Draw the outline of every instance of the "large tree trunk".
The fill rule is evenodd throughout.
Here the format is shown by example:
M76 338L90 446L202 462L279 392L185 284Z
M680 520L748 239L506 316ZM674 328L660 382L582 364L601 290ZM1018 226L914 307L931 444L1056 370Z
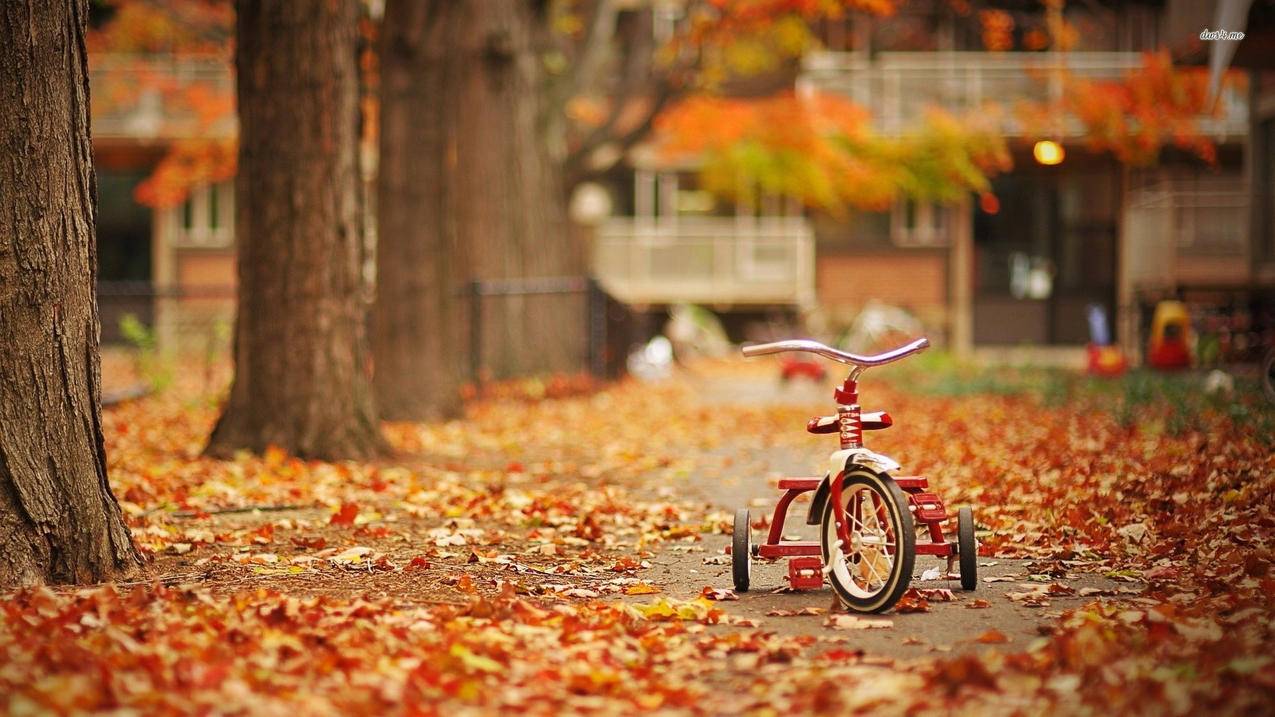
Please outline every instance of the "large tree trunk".
M258 452L273 444L299 456L325 459L362 458L378 453L381 442L371 389L364 323L367 295L362 270L363 205L358 162L357 2L265 2L244 0L238 4L236 58L240 128L236 191L239 289L235 339L235 376L227 406L211 436L208 453L223 456L242 448Z
M376 394L385 417L413 419L453 415L459 410L459 388L469 377L471 339L469 281L582 275L582 251L565 225L565 200L558 169L550 160L541 131L542 62L536 40L546 21L544 3L527 0L389 0L386 5L381 53L381 143L378 190L377 300L373 316ZM488 297L482 301L481 365L495 377L580 369L584 362L584 296Z
M0 141L0 586L63 582L98 582L131 573L141 562L107 481L100 408L99 323L96 302L95 184L89 134L89 90L84 40L87 9L86 1L7 0L0 9Z

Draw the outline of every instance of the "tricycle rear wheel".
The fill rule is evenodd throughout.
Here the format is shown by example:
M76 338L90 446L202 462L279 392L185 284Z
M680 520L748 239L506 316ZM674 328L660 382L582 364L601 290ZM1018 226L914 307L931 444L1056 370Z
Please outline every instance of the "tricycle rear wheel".
M959 509L958 514L958 548L961 586L964 590L971 591L977 587L977 545L971 507L966 506Z
M749 591L752 553L750 515L747 508L739 508L734 516L732 551L732 570L734 586L737 592L744 592Z

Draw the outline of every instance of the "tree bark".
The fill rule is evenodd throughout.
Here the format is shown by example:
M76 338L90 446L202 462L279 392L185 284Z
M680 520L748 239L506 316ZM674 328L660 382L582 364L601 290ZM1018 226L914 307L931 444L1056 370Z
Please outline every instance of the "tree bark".
M359 124L356 50L359 2L268 2L245 0L237 4L236 64L240 126L236 210L238 305L235 336L235 376L226 408L211 436L207 453L223 457L243 448L258 453L272 444L301 457L324 459L368 458L382 447L372 393L364 323L369 293L363 275L363 204L358 159Z
M96 188L89 132L89 94L85 37L87 9L86 1L7 0L0 9L0 151L0 587L57 582L99 582L132 573L141 563L107 480L100 408L99 322L96 301Z
M527 0L388 0L382 29L380 158L378 187L377 299L373 313L376 396L386 418L417 419L456 415L460 406L459 388L469 377L471 334L468 286L471 281L584 275L583 252L565 223L565 198L558 167L551 161L541 134L543 79L537 39L544 30L546 4ZM576 295L482 298L480 364L493 377L577 370L585 364L585 297Z

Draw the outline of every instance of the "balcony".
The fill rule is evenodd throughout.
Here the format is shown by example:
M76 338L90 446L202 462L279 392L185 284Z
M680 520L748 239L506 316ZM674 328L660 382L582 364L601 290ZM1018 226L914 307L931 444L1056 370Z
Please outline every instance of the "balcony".
M1127 276L1135 289L1160 288L1192 283L1221 284L1241 283L1247 279L1249 263L1249 198L1244 181L1239 178L1217 178L1190 182L1163 182L1133 191L1125 211L1126 239L1123 250Z
M819 52L807 57L798 86L840 94L873 111L879 133L897 135L907 132L929 107L937 106L957 114L976 111L989 102L1002 103L1009 109L1018 100L1045 102L1062 90L1060 68L1078 77L1096 80L1116 80L1142 65L1142 54L1134 52L1004 53L950 51L879 53L874 59L860 52ZM1200 118L1201 129L1214 138L1241 137L1247 135L1247 105L1244 93L1225 86L1220 100L1223 116ZM1022 136L1024 128L1007 111L1001 129L1007 136ZM1081 134L1080 124L1069 120L1061 130L1066 137Z
M224 60L208 57L180 57L156 55L95 54L90 57L90 79L93 139L166 140L196 137L229 138L237 132L234 110L235 84L231 65Z
M594 272L608 292L626 303L637 305L693 303L715 306L808 306L814 302L814 241L812 228L803 217L648 217L611 219L600 226L594 246Z

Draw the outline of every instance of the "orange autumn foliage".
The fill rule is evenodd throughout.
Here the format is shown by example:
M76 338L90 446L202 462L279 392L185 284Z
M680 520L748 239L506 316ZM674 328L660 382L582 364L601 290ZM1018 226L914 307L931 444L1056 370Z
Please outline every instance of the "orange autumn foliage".
M228 60L233 41L234 11L233 3L225 0L104 0L99 3L108 9L109 15L106 21L89 32L86 41L90 53L170 54L207 54L224 55Z
M667 160L699 162L703 187L716 194L750 204L758 193L788 196L835 215L850 207L873 210L885 209L902 195L945 202L959 199L966 191L986 192L989 177L1010 167L1007 147L991 126L972 118L958 118L938 110L928 112L914 133L901 137L881 137L871 131L868 111L844 98L822 93L798 94L791 92L759 99L732 99L710 96L694 96L669 109L657 122L657 142Z
M135 191L137 202L154 207L172 206L184 201L193 187L234 177L236 165L236 145L230 124L235 114L234 84L225 80L233 50L234 5L226 0L176 0L168 3L149 0L116 0L104 3L106 19L89 31L87 39L91 66L95 69L92 99L94 119L116 116L130 117L153 102L146 124L155 137L170 140L165 155Z
M235 176L237 164L237 144L233 139L215 140L193 139L175 142L150 175L136 187L135 198L144 205L155 207L175 206L185 200L192 188L228 180Z
M1216 162L1216 147L1212 139L1201 130L1201 118L1219 116L1219 110L1208 106L1208 73L1201 68L1180 69L1174 67L1167 53L1145 54L1142 67L1128 72L1119 80L1091 80L1068 74L1063 77L1064 87L1061 100L1053 103L1021 103L1016 110L1017 116L1029 133L1045 135L1055 131L1059 116L1072 116L1083 126L1085 143L1095 151L1110 153L1126 165L1143 166L1155 163L1166 144L1189 152L1211 164Z

